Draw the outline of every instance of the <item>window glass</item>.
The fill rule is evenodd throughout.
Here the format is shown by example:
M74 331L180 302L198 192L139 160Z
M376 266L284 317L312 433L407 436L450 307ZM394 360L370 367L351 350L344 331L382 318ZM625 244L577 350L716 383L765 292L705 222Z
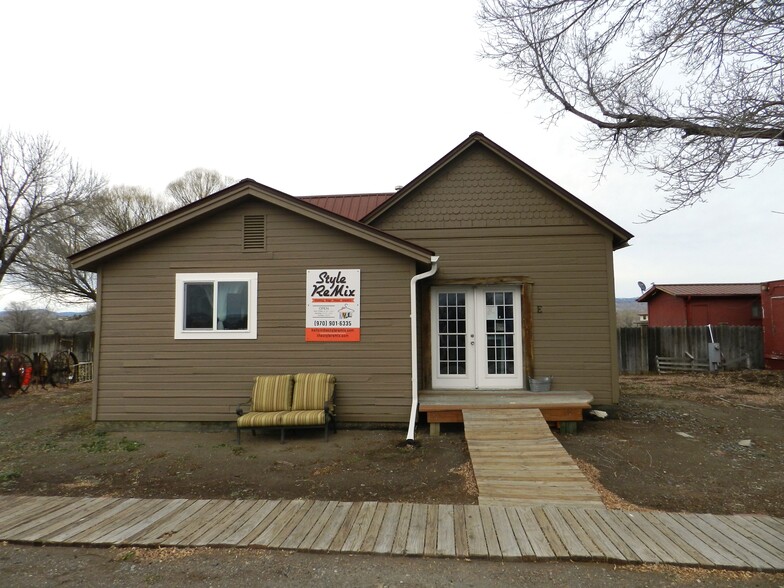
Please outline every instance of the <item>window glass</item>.
M257 331L257 273L225 273L202 273L176 274L175 313L175 339L255 339Z
M240 281L232 282L218 282L217 329L221 330L243 330L247 329L248 321L248 282Z
M213 325L213 283L185 283L185 318L184 325L186 329L212 329Z

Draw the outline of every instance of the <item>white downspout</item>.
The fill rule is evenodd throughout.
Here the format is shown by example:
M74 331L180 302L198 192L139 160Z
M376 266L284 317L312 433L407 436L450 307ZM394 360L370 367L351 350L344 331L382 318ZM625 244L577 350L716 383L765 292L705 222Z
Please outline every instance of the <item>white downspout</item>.
M417 291L416 286L419 281L433 276L438 271L438 264L439 256L431 256L431 268L427 271L412 277L410 284L411 310L411 358L412 380L412 401L407 438L407 442L413 442L418 408L418 372L417 303Z

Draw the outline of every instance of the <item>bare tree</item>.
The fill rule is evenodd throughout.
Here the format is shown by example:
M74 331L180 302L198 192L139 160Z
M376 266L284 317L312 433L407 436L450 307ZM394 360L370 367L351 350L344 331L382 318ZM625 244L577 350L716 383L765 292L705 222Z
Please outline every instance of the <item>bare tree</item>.
M784 154L784 6L781 2L725 0L483 0L478 17L488 35L483 55L511 74L532 100L541 99L551 106L550 123L566 112L590 122L593 130L585 136L585 145L605 152L605 163L614 157L628 165L652 171L659 177L658 187L666 192L664 209L648 212L649 219L700 201L712 189L738 177L754 173L775 162Z
M170 211L173 207L162 198L155 196L148 190L134 186L119 185L110 187L99 193L92 208L96 218L95 225L98 240L103 240L127 231L152 220Z
M105 180L91 171L84 170L69 157L47 135L31 136L12 132L0 133L0 258L0 283L12 270L28 247L44 233L50 233L65 225L78 213L82 206L104 186Z
M22 301L12 301L7 306L2 321L3 326L6 332L45 332L47 328L47 312L33 308L29 303Z
M217 171L203 168L196 168L187 172L181 177L169 183L166 189L166 194L171 197L178 206L183 206L192 203L232 184L234 180L228 176L224 176Z
M79 211L65 212L68 220L42 232L21 256L14 273L17 282L23 290L36 294L41 294L63 303L83 303L87 301L95 302L97 298L95 273L75 270L66 258L72 254L151 220L167 212L170 207L163 199L153 196L149 191L133 186L113 186L99 192L87 202L82 203Z

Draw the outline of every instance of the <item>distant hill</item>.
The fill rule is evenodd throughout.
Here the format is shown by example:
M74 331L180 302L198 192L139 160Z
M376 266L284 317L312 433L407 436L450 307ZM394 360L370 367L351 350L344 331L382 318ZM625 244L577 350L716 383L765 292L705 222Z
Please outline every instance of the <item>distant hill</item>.
M636 298L616 298L616 311L633 311L637 313L643 313L647 312L647 303L642 303L636 302Z

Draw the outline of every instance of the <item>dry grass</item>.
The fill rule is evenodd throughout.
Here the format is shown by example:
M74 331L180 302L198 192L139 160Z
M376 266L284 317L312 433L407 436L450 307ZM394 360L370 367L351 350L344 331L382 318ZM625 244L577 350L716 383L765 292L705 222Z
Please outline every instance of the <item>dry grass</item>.
M702 373L684 373L672 374L620 376L622 395L654 396L681 399L726 406L739 406L763 410L784 408L784 371L758 370L743 370L716 374Z
M470 496L478 496L478 488L471 462L470 460L457 467L450 469L449 473L455 474L461 478L462 487L466 494Z
M610 509L619 510L643 512L652 510L637 505L627 501L604 487L600 481L600 472L595 466L578 458L573 458L577 465L598 493L605 507Z

